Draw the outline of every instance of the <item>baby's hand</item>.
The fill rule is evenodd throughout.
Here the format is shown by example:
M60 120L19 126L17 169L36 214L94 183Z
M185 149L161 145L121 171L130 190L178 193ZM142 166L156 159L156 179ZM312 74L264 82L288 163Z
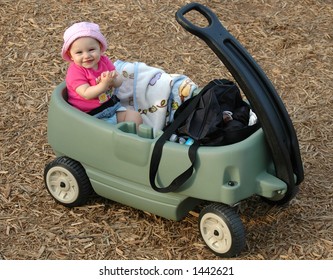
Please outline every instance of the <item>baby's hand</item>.
M114 70L110 72L111 77L113 78L111 79L115 79L119 76L118 75L117 71Z
M106 71L102 73L100 79L100 83L104 84L106 88L106 90L111 88L113 87L117 88L118 87L122 84L122 80L120 75L115 70L113 71Z
M107 82L111 82L113 81L118 77L118 73L114 70L115 71L106 71L101 74L101 81Z
M122 82L122 79L118 72L116 70L112 70L114 71L111 71L112 81L112 87L113 87L117 88L121 86Z
M110 81L112 80L112 76L110 71L106 71L102 73L100 79L101 77L101 81L104 82Z
M100 82L102 85L103 83L106 88L107 89L111 87L112 86L113 78L114 80L112 73L113 72L107 71L106 71L102 73L100 77Z

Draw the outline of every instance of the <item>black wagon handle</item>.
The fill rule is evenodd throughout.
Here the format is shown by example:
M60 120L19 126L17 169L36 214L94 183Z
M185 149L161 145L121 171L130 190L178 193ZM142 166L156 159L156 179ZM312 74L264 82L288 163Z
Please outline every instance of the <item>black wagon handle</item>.
M210 37L214 37L216 34L216 30L219 30L220 35L228 35L228 32L222 32L225 30L221 24L217 16L209 9L207 7L197 3L191 3L179 9L176 13L176 19L181 26L186 30L196 36L206 41ZM196 25L187 19L185 15L192 11L196 11L198 12L207 19L208 23L207 27L201 27Z
M295 186L295 181L294 174L296 174L296 186L304 179L304 173L299 148L298 140L293 125L284 105L273 85L259 65L241 44L224 27L216 15L208 8L198 3L191 3L182 7L177 11L175 16L178 23L187 31L203 40L214 52L228 69L239 85L254 109L265 133L268 144L270 148L276 169L277 177L287 183L290 190ZM203 27L197 26L184 16L191 11L196 11L208 20L208 25Z

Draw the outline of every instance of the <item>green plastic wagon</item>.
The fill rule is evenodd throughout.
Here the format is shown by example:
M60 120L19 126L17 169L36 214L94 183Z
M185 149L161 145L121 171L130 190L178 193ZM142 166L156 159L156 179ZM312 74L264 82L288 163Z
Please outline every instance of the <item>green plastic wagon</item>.
M245 246L245 230L241 220L235 209L235 205L253 196L261 196L263 200L272 204L281 205L287 203L296 195L298 188L304 177L298 142L293 125L283 104L273 86L259 66L241 45L222 25L214 13L205 6L193 2L177 11L176 18L180 25L206 42L228 69L235 79L258 117L261 127L246 139L231 145L211 147L203 146L198 149L193 175L177 192L163 193L154 191L150 186L149 177L150 161L155 142L159 136L154 138L152 128L142 124L137 131L134 123L120 123L114 126L73 108L67 101L66 84L63 82L56 87L51 98L48 115L48 141L55 153L56 159L46 164L44 172L45 185L51 196L59 203L69 207L84 205L93 193L114 201L170 219L179 221L198 205L204 204L198 219L199 230L205 244L216 254L223 257L233 257L239 255ZM187 146L172 142L166 142L157 175L158 185L168 185L189 163ZM203 27L196 26L184 16L194 9L207 19L209 26Z

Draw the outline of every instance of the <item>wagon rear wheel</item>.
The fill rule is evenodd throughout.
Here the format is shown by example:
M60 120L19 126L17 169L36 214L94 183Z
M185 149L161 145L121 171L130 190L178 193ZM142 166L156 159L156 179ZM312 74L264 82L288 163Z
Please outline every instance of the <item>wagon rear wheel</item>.
M44 173L44 179L46 188L52 197L59 203L67 207L74 207L84 205L87 201L90 196L93 192L91 184L83 166L78 162L70 158L66 157L59 157L45 166Z
M215 203L207 206L202 210L199 216L199 229L201 235L209 249L219 256L224 257L233 257L238 255L242 251L245 246L245 231L242 222L240 218L233 208L222 204Z

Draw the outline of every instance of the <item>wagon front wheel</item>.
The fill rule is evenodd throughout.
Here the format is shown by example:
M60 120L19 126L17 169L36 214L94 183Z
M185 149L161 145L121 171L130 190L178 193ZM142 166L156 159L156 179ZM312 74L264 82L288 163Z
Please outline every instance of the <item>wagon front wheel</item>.
M45 166L44 173L44 179L46 188L52 197L59 203L65 206L70 207L74 207L79 206L85 204L88 199L93 192L91 184L83 166L78 162L70 158L66 157L59 157Z
M204 241L210 250L212 251L217 255L223 257L235 257L242 251L245 246L245 231L242 222L240 218L233 208L222 204L215 203L207 206L200 212L199 219L199 227L200 233Z

